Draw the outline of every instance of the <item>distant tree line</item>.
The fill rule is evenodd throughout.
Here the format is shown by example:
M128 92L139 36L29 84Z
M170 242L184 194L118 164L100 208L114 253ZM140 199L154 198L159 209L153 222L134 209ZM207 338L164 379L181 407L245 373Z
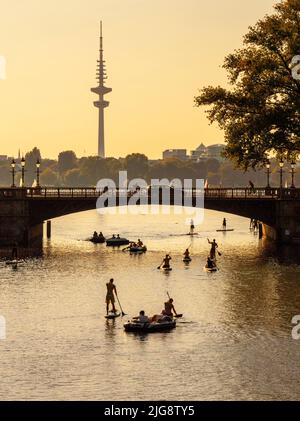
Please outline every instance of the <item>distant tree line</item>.
M250 180L257 186L265 187L267 183L266 170L262 169L256 171L252 169L247 171L235 168L233 163L229 160L219 161L215 159L208 159L200 162L196 162L191 160L183 161L176 159L170 159L151 161L145 155L137 153L131 154L123 158L100 158L95 156L78 158L73 151L65 151L60 153L57 160L42 158L39 148L35 148L26 154L26 167L25 180L27 186L32 186L36 177L36 163L38 158L41 162L40 173L40 182L42 186L62 186L71 187L96 186L98 180L105 178L113 179L118 184L119 171L127 171L129 180L135 178L145 179L149 184L152 179L161 179L165 178L171 181L176 178L181 180L188 179L203 179L208 182L210 187L243 187L248 186ZM0 186L11 186L11 169L9 161L1 161L0 166ZM273 186L279 186L279 169L277 160L271 160L270 181ZM284 179L290 187L291 178L289 173L290 169L287 164L285 170ZM16 183L18 186L21 175L20 168L17 164L16 173ZM296 174L296 185L300 186L300 174Z

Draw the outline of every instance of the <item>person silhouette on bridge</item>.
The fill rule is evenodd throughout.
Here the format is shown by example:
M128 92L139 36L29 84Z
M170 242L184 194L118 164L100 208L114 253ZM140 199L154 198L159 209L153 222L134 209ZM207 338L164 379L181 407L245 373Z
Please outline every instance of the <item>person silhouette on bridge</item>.
M254 183L250 180L249 179L250 193L255 193L255 188Z
M17 260L18 258L18 248L17 243L14 243L12 250L12 260Z

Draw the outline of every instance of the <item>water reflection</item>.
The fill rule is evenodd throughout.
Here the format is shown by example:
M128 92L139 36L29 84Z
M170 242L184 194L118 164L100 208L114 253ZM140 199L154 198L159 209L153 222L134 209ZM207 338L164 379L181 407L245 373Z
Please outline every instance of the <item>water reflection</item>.
M261 242L260 253L261 251L261 257L266 258L272 258L280 264L287 265L292 264L299 265L300 261L300 245L295 244L293 245L285 244L281 244L270 241L266 239L262 239Z
M148 399L290 399L300 394L298 355L300 344L291 339L291 318L300 313L299 253L295 248L283 247L279 250L249 233L249 221L236 217L228 217L228 223L236 229L233 233L215 233L222 219L219 213L206 212L205 224L197 228L199 236L192 238L182 234L188 230L180 216L153 216L115 217L90 212L80 215L73 215L53 222L53 239L46 243L43 258L27 259L15 269L0 262L0 311L7 319L7 340L0 343L0 399L127 399L139 397L139 391L143 390ZM160 312L167 297L166 290L175 300L175 309L185 317L177 322L177 328L170 333L142 334L126 334L122 324L143 309L150 315ZM135 240L140 237L148 247L147 253L137 256L84 241L94 230L101 231L107 236L114 232ZM128 316L114 320L105 320L105 305L106 283L112 276L115 280L122 305ZM213 275L203 271L209 250L206 237L216 238L223 255L218 259L219 271ZM164 273L156 268L167 252L171 254L173 272ZM183 251L191 244L192 261L187 267L182 260Z

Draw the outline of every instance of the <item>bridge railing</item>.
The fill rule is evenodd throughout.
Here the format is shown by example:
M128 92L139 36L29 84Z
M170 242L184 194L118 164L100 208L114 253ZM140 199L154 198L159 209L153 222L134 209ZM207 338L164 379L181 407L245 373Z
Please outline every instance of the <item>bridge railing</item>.
M100 191L95 187L84 188L84 187L69 188L65 187L61 188L47 187L39 187L37 188L0 188L0 199L16 199L29 198L36 199L49 198L64 199L68 198L81 199L91 199L99 197L104 193L109 196L130 197L134 195L141 196L151 196L151 189L139 189L130 191L126 189L109 189ZM184 191L184 195L188 197L197 197L204 194L206 199L214 199L218 200L223 199L256 199L275 200L282 199L287 200L300 199L300 188L283 189L277 188L257 188L253 189L249 188L209 188L202 190L191 189ZM171 189L169 194L174 195L175 190ZM164 189L160 189L160 194L163 194Z
M209 188L207 189L185 189L183 193L187 196L198 196L204 194L206 199L253 199L257 198L266 199L300 199L300 189L292 188L288 189L272 188ZM101 191L94 187L84 188L85 187L69 188L30 188L26 189L27 197L63 198L93 198L101 196L104 193L109 196L125 196L130 197L134 195L147 196L151 194L151 189L139 189L135 190L119 189L105 189ZM174 189L170 190L171 195L174 194Z

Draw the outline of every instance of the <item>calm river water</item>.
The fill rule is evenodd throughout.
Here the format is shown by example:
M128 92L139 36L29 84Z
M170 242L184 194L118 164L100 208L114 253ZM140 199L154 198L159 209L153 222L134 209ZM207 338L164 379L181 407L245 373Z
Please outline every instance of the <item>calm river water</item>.
M53 220L53 236L50 242L45 241L45 252L43 258L28 260L15 269L0 261L0 314L6 318L7 339L0 341L0 399L97 400L159 399L224 400L240 399L253 400L299 399L300 393L300 342L291 338L292 317L300 313L300 250L286 249L273 250L250 232L248 220L227 214L228 222L236 231L227 234L215 233L225 215L206 210L204 223L198 229L200 235L192 240L191 251L194 259L188 268L182 263L182 253L190 243L190 238L184 235L188 230L183 216L145 215L127 216L99 215L94 211L90 211ZM122 323L142 309L151 315L161 311L168 291L172 295L178 312L184 313L184 317L171 333L144 335L125 334ZM84 241L95 229L107 235L119 233L132 239L142 238L149 248L145 255L137 256ZM128 316L114 322L105 320L105 285L110 277L115 277L121 303ZM219 260L220 272L208 275L203 269L208 251L207 236L218 240L223 255ZM173 272L167 276L156 269L166 251L173 256Z

